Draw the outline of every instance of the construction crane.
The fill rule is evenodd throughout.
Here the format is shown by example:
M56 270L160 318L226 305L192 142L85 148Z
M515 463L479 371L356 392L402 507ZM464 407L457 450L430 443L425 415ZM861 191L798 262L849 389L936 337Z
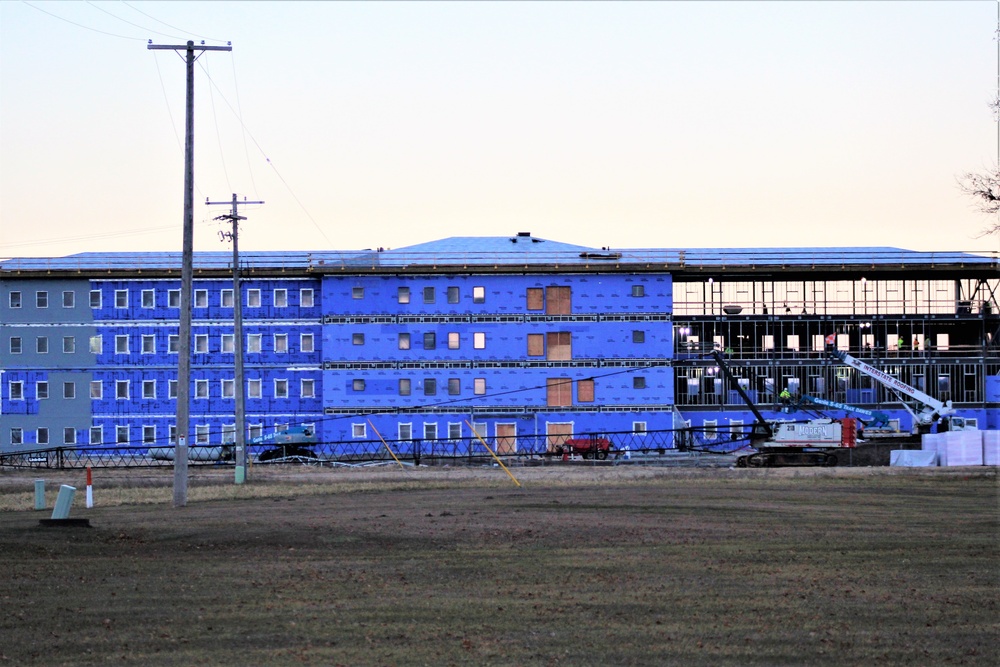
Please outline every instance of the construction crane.
M755 418L750 437L750 444L756 451L737 458L737 467L806 466L835 466L838 462L838 450L855 447L857 440L857 422L856 418L832 419L814 419L804 422L767 422L749 396L730 371L723 355L716 349L711 354L724 376L734 387Z
M841 362L876 380L897 396L903 406L914 420L914 432L928 432L934 423L941 422L938 430L972 430L963 418L955 416L955 410L950 400L943 402L903 382L897 378L846 353L832 347L834 335L826 337L829 354ZM917 404L916 408L910 406L902 396L908 397Z

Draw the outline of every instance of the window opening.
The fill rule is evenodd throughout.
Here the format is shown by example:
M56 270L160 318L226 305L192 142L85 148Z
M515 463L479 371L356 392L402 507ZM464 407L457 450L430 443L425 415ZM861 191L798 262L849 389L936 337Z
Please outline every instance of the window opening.
M527 310L542 310L544 307L544 292L542 288L527 288L526 292Z
M315 383L314 379L308 378L303 378L300 382L300 394L302 398L315 398Z
M572 359L571 336L571 332L551 332L546 335L547 360L568 360Z
M567 286L553 286L546 289L546 314L551 315L567 315L571 314L571 289Z
M528 347L527 356L544 356L544 341L545 339L543 334L528 334L527 339Z
M547 378L546 382L547 396L547 407L560 407L572 405L572 380L569 378Z

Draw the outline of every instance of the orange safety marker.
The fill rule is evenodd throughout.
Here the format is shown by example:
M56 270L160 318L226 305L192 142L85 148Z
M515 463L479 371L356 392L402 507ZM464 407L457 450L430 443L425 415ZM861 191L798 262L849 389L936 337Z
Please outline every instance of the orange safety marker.
M92 476L92 468L88 465L86 468L86 508L93 508Z
M488 445L484 439L480 436L471 423L470 424L467 419L465 423L470 427L472 432L497 462L514 482L519 487L521 487L521 483L517 480L507 467L503 463L500 459Z
M371 420L367 420L368 423L379 438L382 442L385 447L392 457L400 467L400 468L405 470L405 467L399 459L398 459L393 451L374 425Z

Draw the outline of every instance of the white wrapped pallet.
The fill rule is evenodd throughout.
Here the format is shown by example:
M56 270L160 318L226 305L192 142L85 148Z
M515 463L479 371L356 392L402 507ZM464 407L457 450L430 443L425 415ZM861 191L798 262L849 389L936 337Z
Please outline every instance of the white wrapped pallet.
M939 465L946 467L959 466L983 466L983 443L981 431L951 431L943 434L943 440L938 442L938 457Z
M937 466L937 451L923 449L921 450L894 450L890 451L890 466L907 467L933 467Z
M982 431L983 443L983 458L984 465L995 466L1000 466L1000 431L996 430Z
M944 439L944 433L929 433L921 435L921 449L925 451L931 451L937 453L939 449L939 443L943 443Z

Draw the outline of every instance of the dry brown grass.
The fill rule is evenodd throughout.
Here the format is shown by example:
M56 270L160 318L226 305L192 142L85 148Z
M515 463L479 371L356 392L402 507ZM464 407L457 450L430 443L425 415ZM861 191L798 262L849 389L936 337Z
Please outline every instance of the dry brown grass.
M0 587L0 663L32 665L142 664L167 665L404 665L417 664L714 665L995 664L998 626L998 499L995 469L916 471L781 470L775 471L554 468L514 470L524 487L518 489L499 470L256 471L253 482L236 488L227 472L193 472L189 506L172 509L169 471L140 478L96 473L98 508L85 510L79 495L73 516L90 518L91 529L41 528L32 510L31 477L0 472L0 502L17 509L0 512L0 549L8 571Z

